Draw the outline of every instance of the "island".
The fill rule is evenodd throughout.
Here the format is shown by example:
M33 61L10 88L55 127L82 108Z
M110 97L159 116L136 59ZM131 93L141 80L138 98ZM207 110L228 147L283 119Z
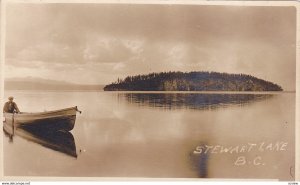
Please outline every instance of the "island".
M107 85L104 87L104 91L283 91L282 87L274 83L254 77L254 76L243 74L233 74L214 72L196 71L191 72L171 72L151 73L146 75L142 75L128 76L124 79L118 79L117 81Z

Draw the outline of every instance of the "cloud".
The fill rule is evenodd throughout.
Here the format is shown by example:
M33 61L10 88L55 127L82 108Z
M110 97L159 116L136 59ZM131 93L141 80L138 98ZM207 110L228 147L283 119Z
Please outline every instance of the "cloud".
M121 71L125 68L125 64L121 62L116 64L113 66L113 71Z
M108 36L104 36L94 35L92 34L87 38L84 51L83 53L84 61L89 62L113 63L117 63L127 61L129 60L140 53L143 46L143 42L142 40L134 39L130 39L116 38Z
M81 48L77 47L67 46L69 45L63 45L51 42L42 42L36 45L30 45L21 49L19 52L17 52L14 58L16 60L20 60L25 62L36 61L34 60L42 61L46 63L78 63L83 62L82 53Z
M6 48L6 70L8 76L16 76L29 75L44 76L51 79L56 79L58 71L66 79L73 81L108 83L114 81L119 77L143 73L167 71L189 71L202 70L249 74L277 82L286 89L295 89L296 23L296 16L294 7L254 7L166 5L86 4L29 4L12 3L7 5Z

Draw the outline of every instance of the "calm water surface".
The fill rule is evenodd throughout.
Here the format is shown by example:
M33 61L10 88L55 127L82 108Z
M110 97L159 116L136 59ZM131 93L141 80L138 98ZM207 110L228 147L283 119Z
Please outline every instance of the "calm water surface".
M283 180L294 180L294 160L295 93L255 94L215 94L183 93L136 93L114 92L62 92L6 91L6 96L13 95L21 110L25 112L32 112L59 109L77 105L83 114L77 114L76 126L70 133L53 136L45 136L47 142L59 144L59 146L73 151L73 155L64 150L49 146L31 138L26 137L26 132L11 138L4 135L4 173L8 176L57 176L132 177L205 178L273 178ZM222 147L232 148L231 152L220 152ZM78 156L74 158L74 152ZM250 144L254 147L249 149ZM232 149L238 147L237 151Z

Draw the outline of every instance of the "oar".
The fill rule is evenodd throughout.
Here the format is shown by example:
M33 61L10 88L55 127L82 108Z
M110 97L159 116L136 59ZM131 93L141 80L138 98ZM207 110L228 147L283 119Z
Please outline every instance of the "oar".
M81 115L82 111L80 111L77 107L76 105L76 111L80 113Z
M14 116L15 113L13 111L12 120L12 136L14 136L15 129Z

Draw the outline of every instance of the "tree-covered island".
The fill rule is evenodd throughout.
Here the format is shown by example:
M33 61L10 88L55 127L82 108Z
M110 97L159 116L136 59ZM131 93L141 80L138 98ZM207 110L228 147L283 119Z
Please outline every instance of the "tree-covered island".
M250 75L242 74L233 74L213 72L162 72L160 73L152 73L145 75L128 76L124 79L118 79L117 81L105 86L104 89L106 91L282 91L283 89L278 85L274 83L260 79Z

